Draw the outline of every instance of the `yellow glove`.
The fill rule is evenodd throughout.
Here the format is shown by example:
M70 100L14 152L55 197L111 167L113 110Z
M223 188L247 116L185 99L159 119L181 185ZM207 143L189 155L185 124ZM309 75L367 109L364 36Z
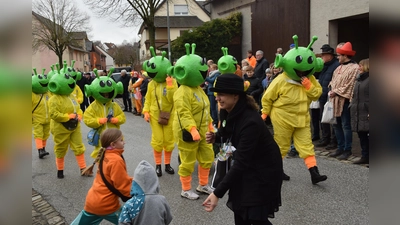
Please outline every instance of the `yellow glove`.
M110 122L113 124L119 123L117 122L119 121L118 118L114 117L112 118L111 118Z
M200 135L195 126L193 126L190 131L191 134L194 141L199 141L200 139Z
M144 112L144 120L147 122L149 122L150 118L150 114L148 112Z
M261 118L265 121L268 115L263 113L261 116Z
M99 118L98 121L99 123L103 125L103 124L107 123L107 118Z
M302 82L303 88L304 86L306 90L309 90L312 84L310 80L306 77L302 77L301 80L301 84Z

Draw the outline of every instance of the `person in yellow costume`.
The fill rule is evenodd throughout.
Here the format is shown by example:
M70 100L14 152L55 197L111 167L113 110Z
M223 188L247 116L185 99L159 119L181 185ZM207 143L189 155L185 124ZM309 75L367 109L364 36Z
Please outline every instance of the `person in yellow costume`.
M269 115L274 129L274 138L279 147L283 158L289 151L292 138L295 147L298 152L300 157L303 158L311 176L312 184L316 184L327 179L327 176L319 174L315 156L314 147L311 137L309 106L311 102L317 100L322 92L322 87L312 74L322 70L323 66L323 62L321 58L316 58L314 53L310 49L312 45L317 39L315 35L307 48L298 46L298 38L296 34L293 37L295 43L295 47L286 53L283 58L279 53L276 57L274 67L282 67L284 72L274 79L264 94L261 101L262 105L262 118L265 120ZM289 176L283 174L284 180L290 180Z
M58 73L53 75L49 82L48 87L49 91L53 93L53 94L48 103L50 118L52 119L51 132L53 136L54 144L54 150L56 158L57 173L57 177L61 179L64 178L64 158L69 148L69 146L74 153L79 167L81 171L86 168L86 164L84 156L85 148L82 142L82 137L80 125L80 122L82 118L82 111L76 98L71 94L76 85L75 80L66 74L65 70L67 66L64 62L64 68Z
M42 74L38 74L34 67L34 73L32 76L32 119L33 133L37 150L38 150L39 158L41 159L45 156L50 154L45 149L47 140L50 135L50 118L48 110L48 102L49 98L48 91L48 84L49 80L47 75L44 75L45 69L43 69Z
M195 54L195 49L196 45L192 43L192 53L190 54L190 46L187 42L185 45L186 50L186 54L177 60L176 64L167 71L175 78L180 85L173 98L177 116L174 118L173 127L175 137L178 146L181 163L178 170L182 187L181 196L193 200L198 199L199 195L195 193L191 190L191 182L196 160L198 161L198 168L199 184L195 190L201 193L210 194L214 190L208 185L209 172L214 159L214 153L211 144L207 144L205 138L206 132L214 129L212 125L212 119L210 113L210 105L208 97L200 86L204 82L208 68L206 63L206 59ZM183 139L183 129L190 139Z
M175 79L167 75L167 70L171 65L170 61L165 57L166 53L165 51L162 52L162 56L156 56L153 48L151 45L150 50L153 57L143 63L143 68L147 73L147 75L152 79L148 84L143 113L145 121L149 122L152 130L151 144L153 151L156 167L155 169L158 177L162 176L161 161L162 163L162 153L164 149L164 156L165 172L172 174L176 173L170 164L172 152L175 146L175 144L172 127L172 122L175 116L174 104L173 99L174 94L178 87ZM167 124L160 124L158 121L160 115L160 111L166 112L170 114Z
M116 96L118 94L123 94L123 86L121 82L115 83L115 81L110 77L114 70L114 68L110 68L109 72L107 76L99 76L96 69L93 71L96 75L96 79L94 79L90 85L85 85L85 92L88 97L92 96L95 99L84 112L84 122L88 127L92 128L99 129L99 136L106 128L115 128L119 129L121 125L126 122L126 118L121 108L117 103L112 101ZM96 158L101 147L100 144L101 144L100 139L98 143L92 152L91 155L92 158Z

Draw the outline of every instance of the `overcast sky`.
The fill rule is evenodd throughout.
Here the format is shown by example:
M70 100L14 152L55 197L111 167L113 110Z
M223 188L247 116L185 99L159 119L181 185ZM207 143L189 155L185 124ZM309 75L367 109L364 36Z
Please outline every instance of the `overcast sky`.
M90 9L86 4L84 4L83 0L75 0L79 8L82 12L86 13L91 17L90 22L92 28L92 32L88 33L88 37L90 41L94 41L99 40L103 43L107 42L111 42L119 46L125 40L131 43L139 41L139 38L137 34L139 27L127 27L121 28L121 24L115 22L111 22L107 17L100 18L92 11Z

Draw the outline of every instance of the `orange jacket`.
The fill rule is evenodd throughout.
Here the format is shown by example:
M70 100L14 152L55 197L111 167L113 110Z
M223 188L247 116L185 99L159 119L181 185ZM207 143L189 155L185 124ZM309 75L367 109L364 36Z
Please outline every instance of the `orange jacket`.
M119 197L111 192L104 183L98 168L96 176L92 185L87 194L85 203L84 210L90 213L97 215L105 215L110 214L117 211L121 207L120 204ZM122 157L123 149L113 149L111 150L105 150L104 154L103 165L102 171L107 181L123 194L125 196L130 196L130 191L132 183L133 178L128 175L125 162Z
M257 60L256 59L254 56L249 57L251 58L246 58L248 61L251 67L252 65L253 69L255 68Z

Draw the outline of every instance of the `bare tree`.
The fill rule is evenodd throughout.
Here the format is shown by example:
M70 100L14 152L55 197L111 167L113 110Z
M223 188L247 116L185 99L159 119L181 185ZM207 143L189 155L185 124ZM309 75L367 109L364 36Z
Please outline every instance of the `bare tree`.
M156 10L165 0L106 0L108 1L100 0L84 0L85 3L93 8L95 12L101 16L107 16L113 21L122 23L122 25L127 26L139 26L143 22L148 30L149 34L150 45L155 47L155 32L154 17Z
M89 21L90 17L85 14L80 12L74 4L76 2L69 0L34 0L32 3L32 14L36 17L39 22L33 23L32 28L33 39L32 44L33 51L43 48L48 48L58 56L60 66L62 67L63 63L62 57L64 52L69 45L74 45L74 38L72 32L83 31L90 31Z
M133 66L134 63L137 59L137 53L138 49L134 47L135 46L130 43L125 42L127 43L118 46L115 50L113 55L115 64L119 66L126 64Z

